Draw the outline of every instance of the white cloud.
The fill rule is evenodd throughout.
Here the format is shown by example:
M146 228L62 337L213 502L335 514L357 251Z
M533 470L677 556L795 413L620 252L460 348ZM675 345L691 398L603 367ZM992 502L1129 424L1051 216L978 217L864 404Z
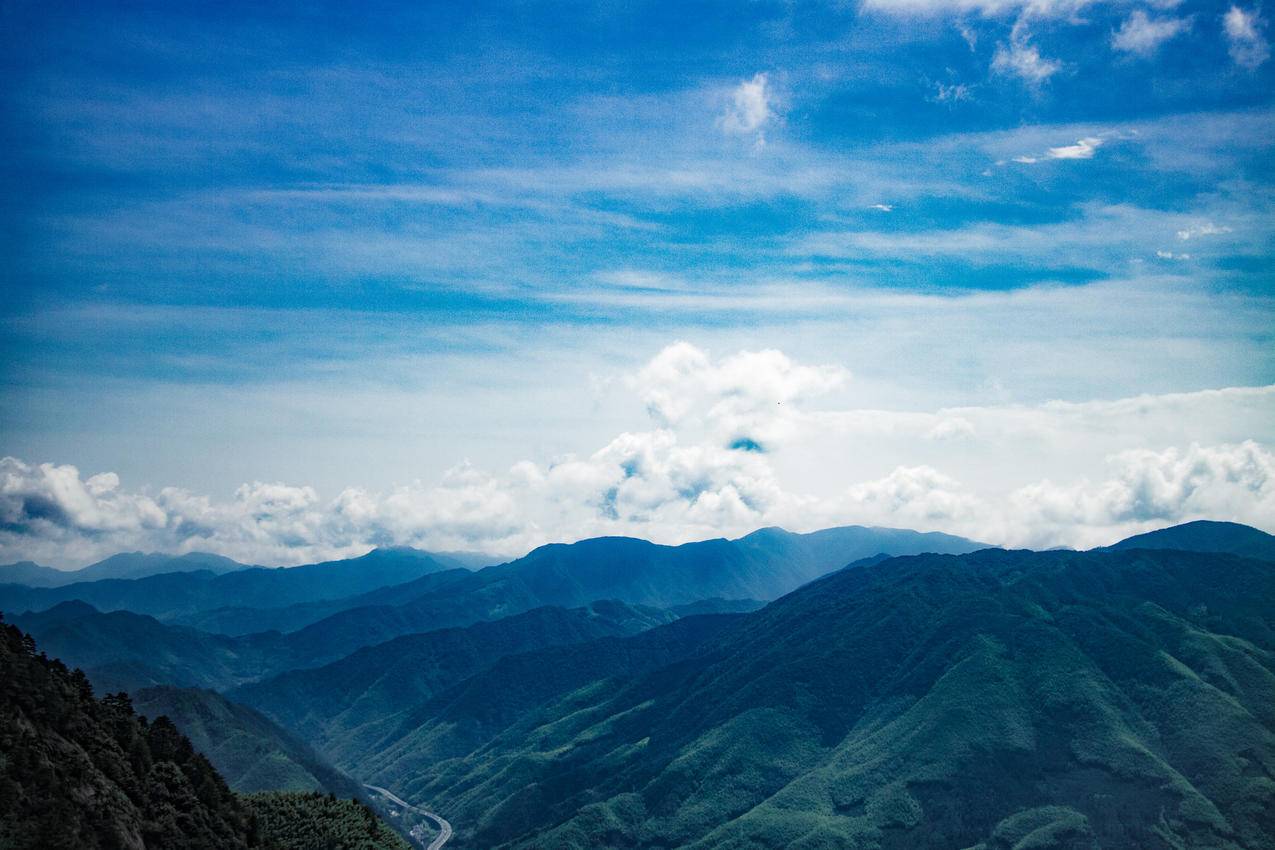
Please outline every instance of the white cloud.
M1068 541L1082 545L1099 545L1134 529L1145 530L1170 523L1207 518L1269 525L1275 514L1275 455L1251 440L1235 445L1207 446L1192 444L1185 449L1132 450L1109 459L1115 475L1103 481L1058 485L1046 480L1020 489L1010 496L1011 514L1029 531L1023 539L1043 543Z
M1062 159L1066 160L1087 159L1093 158L1096 151L1104 142L1103 138L1095 137L1087 137L1078 140L1074 145L1070 145L1050 148L1046 153L1047 157L1051 159Z
M871 205L871 208L883 212L892 212L894 208L893 205L881 203L876 203Z
M1246 11L1233 4L1223 18L1223 28L1229 43L1229 52L1232 59L1240 66L1250 70L1256 69L1268 59L1270 54L1269 45L1261 32L1264 22L1256 10Z
M1062 62L1042 56L1038 48L1032 43L1024 19L1020 19L1013 28L1009 42L998 44L993 57L992 70L999 74L1016 76L1032 86L1038 86L1062 69Z
M972 95L971 87L967 84L955 83L948 84L941 82L935 82L935 94L930 98L933 102L950 104L971 99Z
M660 424L703 431L720 443L749 439L763 447L775 445L790 433L796 410L794 403L834 390L848 379L848 371L834 365L811 367L797 364L778 350L743 352L714 361L706 352L684 341L668 346L640 370L631 382L654 420Z
M1220 226L1210 222L1206 222L1198 225L1194 225L1178 230L1176 235L1179 240L1185 241L1202 236L1222 235L1232 232L1232 228L1224 225Z
M1167 260L1187 261L1192 258L1192 254L1182 252L1176 253L1171 251L1161 250L1156 250L1156 258Z
M1133 11L1112 38L1112 45L1114 49L1146 57L1155 53L1163 43L1190 28L1190 21L1182 18L1151 18L1141 9Z
M1098 0L866 0L863 8L888 14L914 16L926 16L942 14L979 14L988 17L1022 12L1041 17L1071 17L1087 7L1095 4Z
M752 137L757 148L765 145L765 129L776 120L776 102L767 73L758 73L751 79L740 82L732 91L727 109L719 118L719 126L727 133Z
M1075 144L1052 147L1047 149L1043 154L1027 155L1020 155L1012 157L1013 162L1023 164L1035 164L1051 160L1083 160L1093 158L1098 148L1105 144L1106 138L1101 136L1089 136L1078 139Z
M808 403L845 385L848 373L840 367L800 364L779 350L744 351L720 357L685 342L667 346L621 384L646 406L652 420L645 430L624 431L590 454L520 461L499 472L460 463L433 482L415 481L378 491L349 486L327 500L311 487L260 481L240 486L225 500L170 487L153 494L127 491L113 472L85 477L73 466L0 459L0 562L25 558L62 565L84 563L121 550L214 551L249 562L289 564L358 554L375 545L397 544L518 554L542 543L607 534L630 534L667 542L741 534L771 523L800 531L853 522L949 531L1000 544L1037 546L1102 544L1156 525L1209 516L1271 527L1275 519L1275 457L1255 437L1268 437L1275 408L1275 387L1239 388L1091 402L951 408L930 412L879 410L809 410ZM816 470L826 492L812 492L812 479L791 476L800 469ZM892 446L899 446L916 460L898 465ZM1212 442L1181 440L1187 433L1209 435Z

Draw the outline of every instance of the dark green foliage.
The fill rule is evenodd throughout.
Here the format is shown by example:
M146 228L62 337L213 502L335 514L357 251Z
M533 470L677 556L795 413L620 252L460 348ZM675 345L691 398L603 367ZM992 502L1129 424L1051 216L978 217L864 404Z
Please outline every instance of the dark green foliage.
M95 848L154 848L158 850L230 850L255 846L251 816L216 772L165 717L148 724L134 714L129 698L120 694L96 700L84 674L35 652L34 642L14 626L0 623L0 846L8 850L88 850Z
M456 847L939 848L1270 848L1275 840L1275 564L1228 555L1139 549L1094 553L984 551L968 555L897 558L833 574L750 614L684 620L639 635L514 656L432 698L353 768L446 816L457 830ZM701 620L721 622L714 634L661 659L651 643Z
M254 816L264 847L268 850L410 850L410 845L380 820L366 805L354 800L344 800L317 793L270 792L246 795L242 799Z
M309 746L256 711L208 690L160 687L141 690L133 694L135 712L146 717L167 716L198 750L207 757L233 790L244 793L272 790L332 792L343 797L361 798L364 793L360 785L331 766Z

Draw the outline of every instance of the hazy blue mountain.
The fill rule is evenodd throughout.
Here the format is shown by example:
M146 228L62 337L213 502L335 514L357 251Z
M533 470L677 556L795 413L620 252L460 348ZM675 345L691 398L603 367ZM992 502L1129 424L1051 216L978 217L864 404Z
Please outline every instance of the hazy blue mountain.
M6 616L9 620L34 636L48 653L84 670L99 691L136 690L156 684L225 689L291 665L277 633L238 638L206 633L189 628L162 623L151 616L122 611L103 613L84 602L70 601L45 611Z
M408 549L376 549L362 557L289 568L246 568L220 574L207 569L154 575L136 579L110 579L75 583L55 588L25 588L12 585L0 586L0 611L44 610L67 600L82 600L103 611L126 610L168 619L224 608L275 608L301 603L334 600L401 583L452 567L426 553Z
M24 561L0 566L0 585L7 584L17 584L29 587L55 587L66 583L70 580L66 571L40 565L30 561Z
M455 568L427 574L409 582L381 587L361 594L314 602L306 602L278 607L227 607L175 616L169 621L208 631L231 635L243 635L266 631L293 632L345 610L373 606L402 604L410 600L434 593L456 582L465 587L474 574L469 569Z
M973 551L986 545L949 535L893 529L852 526L799 535L777 528L765 528L737 540L716 539L668 547L633 538L606 537L540 547L523 558L481 572L495 576L516 576L536 597L550 604L576 605L600 598L616 598L635 604L669 607L711 598L771 600L850 562L875 554L960 553Z
M118 554L80 569L62 570L46 567L27 561L0 567L0 584L19 584L31 587L59 587L75 583L96 581L106 579L131 579L166 573L202 571L224 573L246 568L244 564L217 555L206 553L190 553L178 556L156 553L133 552Z
M236 689L230 696L263 711L332 755L353 759L400 722L402 717L441 690L489 666L505 655L556 645L574 644L604 636L629 635L672 621L675 616L657 609L637 608L613 601L602 601L578 609L539 608L499 620L405 636L362 649L338 661L318 668L294 671Z
M1266 848L1275 832L1275 564L1231 555L1140 549L1092 553L984 551L962 556L905 556L834 573L749 614L689 618L639 635L509 657L430 699L350 768L430 803L458 828L457 847L552 847L841 848L1179 847ZM713 634L654 668L648 646L703 621L720 623Z
M719 539L669 547L631 538L611 537L540 547L521 559L478 571L442 587L419 581L383 591L381 605L350 607L287 636L293 655L309 666L342 657L359 648L407 634L501 618L540 606L578 607L602 599L616 599L630 604L669 608L713 598L769 600L823 574L879 553L903 554L924 552L959 553L985 548L983 544L944 534L852 526L799 535L776 528L764 529L734 541Z
M330 765L308 745L255 710L233 702L210 690L164 686L139 690L131 694L136 713L152 719L166 715L191 742L195 749L207 757L233 790L245 793L271 790L294 791L319 791L349 798L363 798L365 793L360 784Z
M1116 550L1140 548L1145 549L1170 549L1203 552L1221 552L1267 560L1275 560L1275 536L1246 525L1230 522L1206 521L1201 520L1178 525L1130 537L1106 548Z
M194 552L176 556L167 554L134 552L117 554L78 570L67 572L70 582L94 581L106 579L133 579L166 573L204 571L221 574L248 568L245 564L215 554Z
M754 611L767 604L759 600L749 599L732 599L710 598L682 605L674 606L666 610L679 617L685 617L706 614L744 613Z

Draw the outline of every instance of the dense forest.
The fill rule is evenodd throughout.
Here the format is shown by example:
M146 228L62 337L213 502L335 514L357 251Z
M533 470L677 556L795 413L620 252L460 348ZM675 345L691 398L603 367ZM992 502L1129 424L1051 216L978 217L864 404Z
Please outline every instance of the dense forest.
M0 620L0 847L4 850L248 850L402 850L407 846L360 803L316 795L257 795L240 798L167 717L159 716L149 722L135 713L130 697L122 693L96 698L85 674L39 652L33 639L14 626Z
M264 836L266 850L380 850L410 850L410 845L380 820L372 810L358 801L339 799L331 794L283 792L267 792L247 795L242 798L254 816L260 833Z

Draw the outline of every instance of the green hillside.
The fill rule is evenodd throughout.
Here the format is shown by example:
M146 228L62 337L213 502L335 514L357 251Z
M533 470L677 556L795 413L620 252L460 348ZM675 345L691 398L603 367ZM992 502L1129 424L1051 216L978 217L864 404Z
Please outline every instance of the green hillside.
M430 804L457 828L457 847L947 848L952 847L1270 847L1275 833L1275 568L1269 562L1177 551L1017 552L990 550L969 555L904 557L830 575L756 612L724 618L733 624L693 652L656 669L585 671L578 683L531 656L515 656L433 701L358 765L361 774ZM691 618L615 644L645 643L702 618ZM511 711L501 712L500 693L534 694ZM564 653L563 665L588 653ZM485 679L471 699L460 695Z
M400 723L408 713L440 691L492 665L503 656L550 646L574 644L601 637L633 634L674 619L664 612L605 601L577 609L545 607L491 622L400 637L376 646L364 648L341 660L319 668L291 672L235 690L232 697L259 709L318 745L335 758L353 760Z
M167 716L191 742L195 749L207 757L233 790L243 793L274 790L330 792L342 797L360 798L365 795L360 785L331 766L309 746L256 711L208 690L185 688L159 687L140 690L132 694L135 712L149 718Z

